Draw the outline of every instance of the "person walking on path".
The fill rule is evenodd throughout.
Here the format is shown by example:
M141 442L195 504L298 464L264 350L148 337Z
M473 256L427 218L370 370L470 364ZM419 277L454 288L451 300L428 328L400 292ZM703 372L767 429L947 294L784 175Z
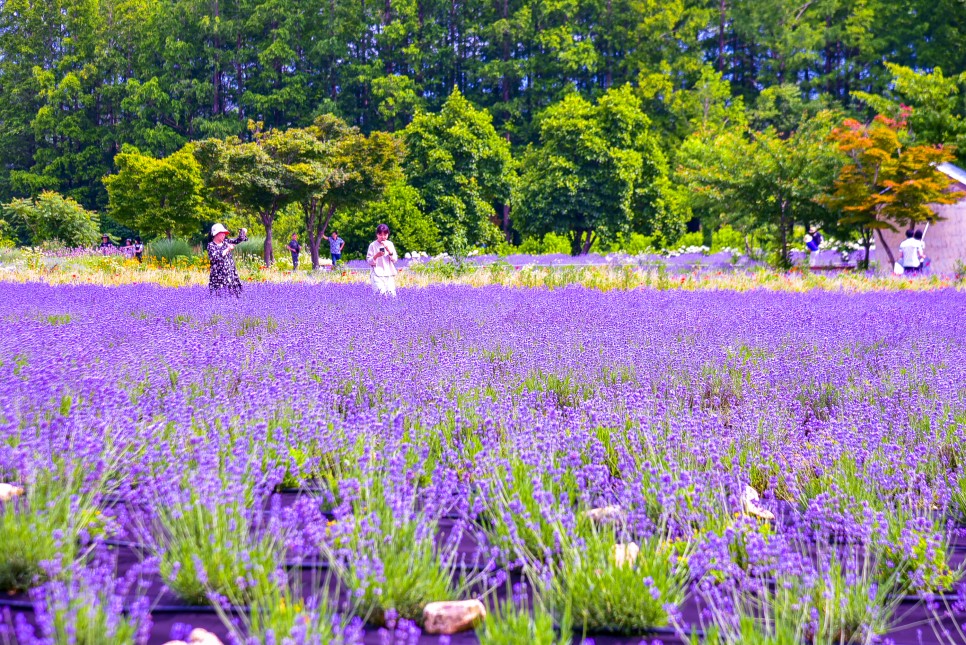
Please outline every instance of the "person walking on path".
M330 245L330 253L333 267L341 260L342 251L345 245L345 240L339 237L337 231L333 231L329 237L323 234L322 238L328 240Z
M293 270L297 270L298 268L299 255L301 250L301 247L297 240L297 234L293 232L290 241L287 246L288 250L290 251L292 256Z
M237 297L241 294L242 289L232 253L234 247L241 242L247 240L246 229L241 229L237 238L227 239L229 232L222 224L216 223L211 230L213 240L209 243L207 248L210 262L210 271L209 288L212 295L226 292Z
M399 259L393 244L388 239L391 230L384 224L379 224L376 230L376 240L370 244L367 253L367 260L371 268L371 283L374 291L379 295L396 296L395 276L398 274L394 263Z

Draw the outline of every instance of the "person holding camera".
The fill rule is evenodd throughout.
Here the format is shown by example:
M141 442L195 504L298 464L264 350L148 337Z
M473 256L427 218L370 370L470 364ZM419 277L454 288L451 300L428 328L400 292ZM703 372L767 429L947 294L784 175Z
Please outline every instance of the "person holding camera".
M242 289L232 253L233 248L238 244L247 240L247 231L242 227L237 238L227 239L229 233L228 228L217 222L211 229L212 240L207 247L210 263L210 271L209 288L211 294L219 294L224 292L239 297Z
M374 291L379 295L396 296L395 277L397 273L395 262L399 259L393 244L388 239L391 230L384 224L379 224L376 230L376 240L370 244L367 253L367 260L371 268L371 283Z

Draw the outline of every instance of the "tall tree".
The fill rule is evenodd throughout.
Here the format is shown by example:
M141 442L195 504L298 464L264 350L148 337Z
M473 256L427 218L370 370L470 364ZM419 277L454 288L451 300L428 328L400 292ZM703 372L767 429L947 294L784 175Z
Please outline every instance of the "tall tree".
M327 115L318 118L308 130L317 140L324 153L323 161L318 164L305 183L300 203L304 213L309 245L314 270L319 268L319 249L327 227L335 214L344 209L358 209L366 204L381 199L387 188L401 177L400 163L403 156L402 142L394 136L376 131L367 137L361 134L358 128L350 127L340 119Z
M165 235L169 240L176 234L186 236L195 234L206 217L204 198L205 188L199 163L194 156L192 143L162 160L142 154L135 148L127 146L114 159L119 171L103 179L109 198L109 213L115 221L146 236Z
M261 124L250 123L253 141L244 141L235 136L227 139L207 139L194 145L195 155L201 165L206 183L219 197L245 212L257 217L265 229L264 260L267 265L274 263L273 240L274 222L280 210L298 201L304 191L306 164L321 154L317 139L304 129L275 130L261 131Z
M494 129L490 115L473 107L455 88L438 114L419 113L404 132L407 153L404 169L410 184L420 192L428 214L438 225L445 239L452 244L457 242L473 245L496 243L500 238L499 230L494 223L499 218L495 206L508 200L513 177L512 162L509 145Z
M514 224L524 235L541 236L551 232L569 236L573 255L586 254L599 239L614 240L618 235L638 231L661 234L672 239L680 232L681 221L669 208L666 198L669 187L666 160L649 129L649 121L629 86L610 90L594 105L574 94L548 109L541 117L540 146L530 148L521 165L523 170L514 198Z

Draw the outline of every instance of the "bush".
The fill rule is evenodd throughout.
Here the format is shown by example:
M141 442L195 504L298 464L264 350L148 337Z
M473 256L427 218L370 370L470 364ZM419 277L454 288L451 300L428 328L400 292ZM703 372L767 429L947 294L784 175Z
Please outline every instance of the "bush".
M146 249L147 255L161 261L172 263L179 257L183 257L192 258L195 254L193 249L186 240L176 238L171 240L165 239L157 240L148 244Z
M97 213L86 210L73 199L64 197L52 191L44 191L39 197L30 199L16 199L2 206L4 213L14 226L18 226L25 231L30 244L37 245L48 241L57 240L70 247L91 247L97 242L99 221Z
M571 255L571 247L569 239L564 235L560 235L553 233L548 233L542 238L526 238L522 242L513 252L523 254L558 254ZM596 248L591 250L596 251Z
M251 236L248 240L237 245L234 250L234 254L237 259L245 256L256 256L259 258L264 258L264 250L265 236ZM275 257L282 257L276 247L275 252Z

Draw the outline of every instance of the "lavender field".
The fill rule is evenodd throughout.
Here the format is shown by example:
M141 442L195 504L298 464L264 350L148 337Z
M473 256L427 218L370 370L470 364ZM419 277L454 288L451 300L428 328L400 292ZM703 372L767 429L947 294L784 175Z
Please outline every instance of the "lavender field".
M952 290L917 293L766 292L473 288L449 285L402 289L394 300L374 299L367 285L260 284L246 287L241 299L212 298L204 287L0 285L0 565L0 643L166 643L203 626L225 643L654 643L767 644L966 643L966 295ZM480 599L488 614L473 630L447 637L422 633L427 602Z

